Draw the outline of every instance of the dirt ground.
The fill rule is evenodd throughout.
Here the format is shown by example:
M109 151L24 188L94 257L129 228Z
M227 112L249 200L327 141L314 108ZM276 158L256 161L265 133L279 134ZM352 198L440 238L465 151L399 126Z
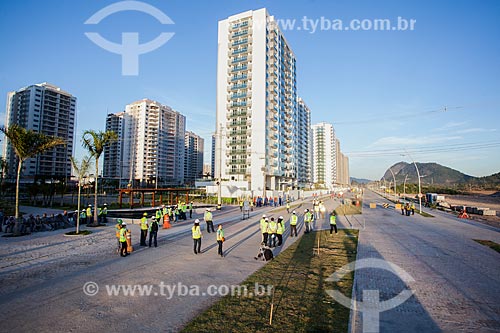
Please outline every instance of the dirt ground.
M496 216L483 216L471 214L471 219L497 227L500 227L500 192L490 191L475 191L470 193L467 195L445 195L445 201L452 205L462 205L476 207L486 207L492 210L496 210Z

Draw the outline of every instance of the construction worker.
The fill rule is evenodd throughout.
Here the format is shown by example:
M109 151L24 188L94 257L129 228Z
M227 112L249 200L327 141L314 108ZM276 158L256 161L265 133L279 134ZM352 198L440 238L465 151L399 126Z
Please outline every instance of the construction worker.
M305 233L309 233L311 230L312 216L313 216L309 209L306 209L304 213L304 219L305 229Z
M223 248L222 250L223 243L225 240L224 235L224 231L222 227L222 224L219 224L217 228L217 234L216 238L218 245L218 256L219 254L222 258L223 256Z
M120 236L119 238L121 246L120 253L121 256L124 257L130 254L128 252L127 249L127 240L126 236L127 232L126 224L124 221L121 225L120 232Z
M161 221L162 219L162 212L161 208L160 208L156 210L155 215L156 216L154 216L157 221Z
M92 210L92 206L93 205L89 204L86 210L87 222L87 224L92 224L92 217L93 219Z
M240 212L242 212L244 203L243 204L243 200L240 200L239 204Z
M285 230L284 220L283 216L281 216L278 218L277 225L277 231L278 245L276 246L281 246L283 241L283 234Z
M140 246L147 246L146 241L147 234L148 232L148 228L147 213L145 212L142 217L140 222L141 234L140 242Z
M87 217L85 208L84 210L83 208L80 214L80 219L81 223L86 223L87 221Z
M162 205L162 219L163 217L163 216L168 215L166 214L170 215L168 210L165 205Z
M262 244L267 244L268 238L268 220L265 214L264 214L260 220L260 227L262 235Z
M414 215L415 211L415 205L412 201L411 208L411 215Z
M98 224L101 224L102 222L102 211L101 207L96 208L98 209L97 216L98 214Z
M152 245L152 241L154 238L154 247L157 247L157 235L159 227L158 224L158 219L154 216L152 216L152 220L150 225L149 228L149 247L153 246Z
M189 207L189 214L190 218L189 216L190 220L192 218L193 208L193 202L190 202L188 209Z
M291 213L289 212L290 208L290 204L287 200L286 207L287 213Z
M314 219L319 219L320 217L320 205L318 201L316 201L313 207L314 209Z
M201 253L201 241L202 235L201 230L200 223L199 219L196 219L192 228L192 236L194 243L194 247L193 249L195 254Z
M295 237L297 237L297 228L298 216L297 216L295 211L293 211L291 216L290 219L290 229L291 227L290 237L293 237L295 232Z
M118 244L117 253L120 253L121 245L120 236L120 232L122 225L123 222L122 219L117 219L117 224L115 226L115 234L117 238Z
M212 232L210 231L215 232L213 222L213 218L212 214L208 208L207 208L204 215L204 219L206 223L207 227L207 232L209 233Z
M319 207L321 219L324 219L325 217L326 208L322 200L321 202L320 200Z
M187 213L187 204L184 202L182 202L181 205L181 218L184 220L188 219L187 218L186 211Z
M334 229L336 234L337 234L336 216L336 214L334 210L330 215L330 234L331 236Z
M268 232L269 236L268 237L269 243L269 247L276 247L277 231L277 223L274 219L274 217L272 217L268 225Z
M102 223L107 223L107 215L108 211L107 207L107 203L104 203L102 211Z

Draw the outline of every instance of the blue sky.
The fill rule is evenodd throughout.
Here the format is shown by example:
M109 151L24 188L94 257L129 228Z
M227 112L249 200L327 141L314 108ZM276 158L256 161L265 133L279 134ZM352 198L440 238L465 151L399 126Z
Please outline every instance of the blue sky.
M484 176L500 171L500 7L500 1L380 1L280 0L260 1L242 0L198 1L145 0L172 18L174 25L163 25L147 14L131 11L117 13L108 17L97 25L84 25L85 21L101 8L118 1L77 0L69 1L58 0L34 1L3 1L0 5L0 26L2 51L0 55L0 105L5 105L6 93L34 83L51 82L78 97L77 141L85 129L104 129L105 114L123 111L126 104L142 98L149 98L171 106L187 117L187 128L204 137L208 159L211 135L215 128L215 96L217 45L217 21L242 11L264 7L278 19L296 21L297 28L305 17L314 20L341 20L345 24L354 19L389 19L394 23L398 17L416 20L414 31L347 31L287 29L284 33L297 58L299 94L312 109L312 123L323 121L333 123L343 151L350 157L351 176L378 180L390 165L403 160L410 162L410 157L400 155L406 151L417 162L436 162L475 176ZM85 36L84 32L97 32L111 41L120 43L122 32L139 32L141 43L148 42L163 32L175 32L173 38L157 50L140 56L138 76L121 75L121 57L98 47ZM77 155L82 155L82 150L77 142ZM4 121L4 113L0 113L0 123Z

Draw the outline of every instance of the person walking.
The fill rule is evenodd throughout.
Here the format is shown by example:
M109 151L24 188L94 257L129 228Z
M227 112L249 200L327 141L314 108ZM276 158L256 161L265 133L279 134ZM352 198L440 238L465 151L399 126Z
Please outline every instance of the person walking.
M152 240L154 240L154 247L157 247L157 235L159 227L157 218L156 217L152 217L152 219L151 223L149 227L149 247L153 246L152 245Z
M293 211L291 216L290 219L290 226L291 230L290 233L290 237L294 237L294 233L296 238L297 236L297 228L298 216L296 215L296 211Z
M262 237L262 244L267 245L268 237L268 220L265 214L264 214L260 220L260 226Z
M192 228L192 236L194 243L194 248L193 246L194 254L198 254L201 253L201 241L202 235L201 230L200 223L199 219L196 219Z
M308 210L310 209L306 209L304 215L305 233L309 233L311 231L312 213Z
M207 227L207 232L209 233L212 232L210 231L215 232L213 222L213 216L209 209L207 208L205 213L204 215L204 219L206 223Z
M148 227L149 227L147 219L147 213L145 212L142 217L140 222L141 234L140 242L140 246L147 246L146 241L146 239L148 231Z
M189 216L190 220L192 218L193 208L193 202L190 202L189 207Z
M107 222L107 216L108 212L107 203L104 203L102 211L102 223L106 224Z
M128 252L127 249L127 240L126 236L127 232L126 224L124 221L121 225L120 234L120 243L121 245L120 254L123 258L124 257L130 254Z
M283 242L283 234L285 230L284 220L283 216L279 216L277 223L277 234L278 242L277 246L281 246Z
M219 224L217 228L217 234L216 238L218 245L218 256L219 254L222 258L224 256L223 253L223 242L225 241L224 232L222 225L223 224Z
M287 200L286 207L287 213L290 213L290 210L289 212L290 208L290 204Z
M117 238L118 244L117 253L120 253L121 245L120 232L122 225L123 222L122 219L117 219L117 224L115 226L115 235Z
M335 230L335 234L337 234L336 216L336 215L335 211L331 211L333 212L330 215L330 235L333 235L333 230Z
M268 237L269 243L269 247L276 247L277 233L277 223L274 218L273 216L269 222L268 228L268 232L269 236Z

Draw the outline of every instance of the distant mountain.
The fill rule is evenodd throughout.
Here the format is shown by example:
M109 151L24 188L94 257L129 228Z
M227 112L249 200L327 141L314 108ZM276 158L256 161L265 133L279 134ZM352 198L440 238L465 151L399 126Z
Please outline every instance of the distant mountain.
M352 184L367 184L367 183L371 182L371 180L360 178L350 177L351 183Z
M421 178L421 183L431 185L441 185L468 184L477 181L480 179L489 177L478 178L464 174L454 169L435 163L420 163L416 162ZM414 163L399 162L390 167L385 173L381 180L385 179L387 181L393 180L391 169L394 174L396 179L396 183L404 182L405 177L407 178L407 182L416 183L418 179L416 169ZM497 181L500 181L500 175L496 173ZM482 182L486 182L490 179L486 179Z

